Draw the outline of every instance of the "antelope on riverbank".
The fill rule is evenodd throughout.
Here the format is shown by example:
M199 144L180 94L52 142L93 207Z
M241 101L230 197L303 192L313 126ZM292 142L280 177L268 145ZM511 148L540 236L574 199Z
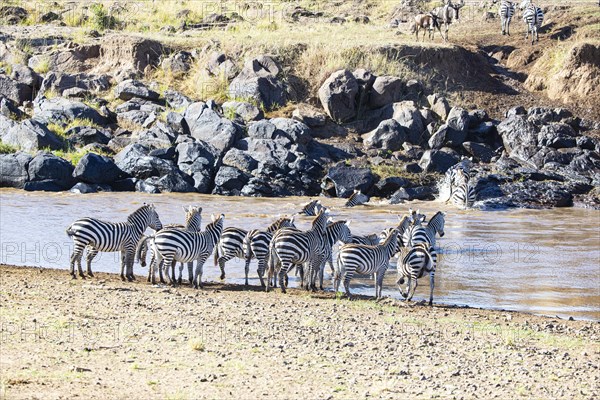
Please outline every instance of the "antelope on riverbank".
M458 3L454 4L452 0L448 0L444 5L445 6L437 7L429 13L440 23L444 25L444 29L445 35L443 33L442 36L445 42L449 41L448 40L448 35L449 25L455 20L459 20L459 11L464 5L464 0L460 0Z
M423 29L423 41L425 40L425 36L426 30L429 34L429 39L433 41L434 37L435 27L439 31L443 38L440 25L438 22L437 17L431 14L419 14L414 17L415 21L413 27L416 36L417 42L419 39L419 31Z

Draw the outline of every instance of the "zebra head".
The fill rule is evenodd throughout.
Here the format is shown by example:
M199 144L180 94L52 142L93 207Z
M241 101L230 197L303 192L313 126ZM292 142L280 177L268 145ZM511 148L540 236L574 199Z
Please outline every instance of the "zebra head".
M346 221L341 221L335 222L331 224L327 227L328 235L330 231L332 236L334 240L335 238L335 242L340 241L344 243L352 243L352 236L351 232L349 228L350 220Z
M162 224L157 213L153 204L148 204L144 203L143 206L138 209L128 216L127 221L131 224L135 226L142 232L148 227L156 231L162 229Z
M224 214L220 214L217 218L213 213L211 217L212 222L206 226L205 231L209 233L211 237L214 241L213 243L217 243L221 235L223 230L224 220Z
M329 210L324 207L317 213L317 214L315 218L312 223L312 229L324 235L326 232L327 223L329 218Z
M445 234L444 230L445 222L445 213L438 211L430 220L428 224L427 225L428 227L434 229L442 238Z
M190 231L200 231L201 227L202 217L201 212L202 214L202 207L189 205L189 207L183 207L185 213L185 227Z

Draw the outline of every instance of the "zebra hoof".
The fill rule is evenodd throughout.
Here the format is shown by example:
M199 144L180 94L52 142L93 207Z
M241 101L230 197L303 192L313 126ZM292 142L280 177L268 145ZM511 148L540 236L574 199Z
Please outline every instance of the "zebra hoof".
M224 273L220 275L220 280L224 280L225 278L225 274Z
M77 278L75 274L70 274L72 279L76 280Z
M90 277L94 277L93 273L91 271L89 272L88 273L89 278Z
M130 282L131 282L135 279L130 278L132 277L127 277L127 281Z
M281 293L286 294L286 289L283 287L281 287Z
M124 275L122 275L120 276L122 281L125 281L126 279Z
M177 284L180 285L182 284L182 280L180 277L177 281Z

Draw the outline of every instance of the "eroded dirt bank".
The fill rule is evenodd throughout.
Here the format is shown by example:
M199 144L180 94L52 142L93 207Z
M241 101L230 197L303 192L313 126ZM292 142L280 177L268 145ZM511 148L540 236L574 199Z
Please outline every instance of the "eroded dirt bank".
M600 323L562 320L509 312L422 305L404 306L392 299L378 304L371 300L335 300L331 293L312 295L294 289L287 295L213 283L198 292L188 288L152 287L140 278L134 283L122 283L116 275L100 273L93 279L71 281L66 271L7 266L0 266L0 320L2 328L0 362L2 398L121 398L142 399L245 398L431 398L514 398L598 398L599 392Z

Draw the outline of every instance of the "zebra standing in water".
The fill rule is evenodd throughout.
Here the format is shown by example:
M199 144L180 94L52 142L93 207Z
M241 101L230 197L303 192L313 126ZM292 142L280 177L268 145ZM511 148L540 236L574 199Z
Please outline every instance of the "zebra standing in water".
M224 229L214 253L214 266L218 265L221 271L220 280L225 279L225 263L230 260L236 257L240 258L244 257L243 243L248 231L240 228L229 227Z
M333 253L333 247L338 241L345 244L352 243L353 238L350 229L349 230L350 220L346 221L339 221L328 224L326 230L325 253L325 257L318 271L314 271L313 276L309 277L309 281L307 284L307 290L309 287L313 288L315 287L316 277L314 273L318 273L319 277L320 287L319 285L320 290L323 290L323 282L324 272L326 261L330 264L332 272L334 272L332 259Z
M320 200L312 200L312 201L306 204L301 210L298 214L301 214L309 216L316 216L319 212L321 210L325 207L321 204Z
M343 280L346 294L349 300L351 296L349 288L350 281L355 273L364 274L374 274L376 282L375 286L376 292L376 298L380 300L381 296L384 275L389 266L389 262L396 252L398 236L398 232L395 228L382 244L374 246L351 244L342 245L338 254L337 267L334 276L334 292L338 292L340 281Z
M136 247L144 231L149 227L155 230L162 230L162 224L156 211L154 205L145 204L129 215L126 222L116 223L106 222L93 218L84 218L76 221L67 228L66 233L74 242L74 249L70 261L70 273L73 279L76 279L75 270L75 263L77 262L80 277L84 277L81 261L84 251L87 247L87 272L89 276L93 276L91 268L92 261L98 252L121 252L121 279L134 280L133 269Z
M397 266L397 272L398 276L397 283L400 292L407 302L411 300L418 284L418 280L428 272L430 276L430 294L429 305L432 306L434 285L434 278L436 266L436 253L433 247L423 241L410 248L404 248L401 250ZM406 280L407 284L406 292L402 291L402 286Z
M282 293L286 293L284 281L288 271L294 266L309 262L309 277L316 270L320 268L321 264L325 258L325 235L329 212L325 208L319 211L315 219L313 220L311 229L307 231L300 231L288 229L282 229L273 237L269 249L268 277L266 290L268 291L271 283L271 279L278 269L278 277Z
M361 192L360 190L354 190L353 194L350 196L344 206L347 207L353 207L359 205L365 204L369 201L369 197Z
M155 266L160 266L159 271L159 282L165 283L163 275L162 262L155 263L154 261L158 256L154 244L154 235L150 235L143 237L138 245L136 252L136 257L139 261L142 267L146 267L146 255L149 249L152 251L147 281L156 284L156 273ZM185 225L177 224L169 224L164 226L162 230L171 229L183 229L192 232L196 232L201 230L202 214L202 207L189 206L183 208L186 213L185 220ZM191 283L193 277L192 265L188 265L188 278ZM183 263L181 263L179 273L178 283L181 284L182 278ZM175 280L175 276L168 276L172 284ZM167 270L167 276L169 271Z
M212 215L212 222L206 226L205 232L190 232L182 230L164 230L157 233L154 240L157 253L163 261L166 268L172 267L174 276L175 272L174 270L176 261L191 263L197 259L197 264L191 284L194 288L203 287L202 280L203 267L206 260L211 254L223 231L224 215L222 214L216 218ZM155 263L159 260L158 256Z
M412 247L419 243L426 243L431 246L435 246L436 240L436 235L443 237L445 233L444 231L445 223L445 213L438 211L429 221L424 227L422 224L423 219L419 218L413 222L415 223L405 231L402 239L405 246Z
M454 186L450 200L453 204L460 208L465 209L471 208L476 200L476 193L475 186L471 182L468 175L461 169L457 169L454 181Z
M243 246L243 250L245 257L245 275L246 277L245 284L248 285L248 280L249 266L252 258L256 258L258 262L257 271L262 287L265 287L264 280L264 276L266 264L269 252L269 246L274 233L280 229L285 228L295 228L294 221L294 217L284 217L279 219L269 226L265 231L257 230L250 230L244 239Z
M509 27L511 22L512 16L514 15L515 9L514 3L508 0L501 0L499 7L499 14L501 22L501 29L502 35L510 35Z
M524 0L520 5L520 9L523 10L523 19L527 26L526 39L528 38L530 31L532 35L531 45L533 45L535 41L539 41L538 31L541 27L543 22L544 16L543 11L538 7L533 4L531 0Z

